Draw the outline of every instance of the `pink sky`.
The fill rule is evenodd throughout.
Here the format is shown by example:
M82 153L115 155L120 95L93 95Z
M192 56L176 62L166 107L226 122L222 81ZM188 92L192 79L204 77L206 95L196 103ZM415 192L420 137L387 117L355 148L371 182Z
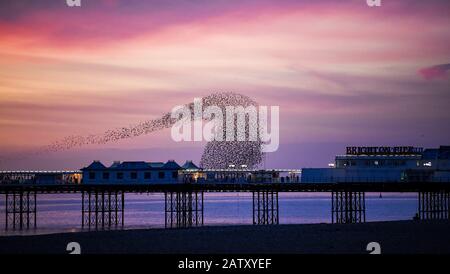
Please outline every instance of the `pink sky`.
M0 150L7 154L37 148L72 134L88 135L154 118L176 106L217 91L232 91L250 96L263 105L280 105L280 151L267 156L267 164L294 167L325 164L347 144L439 146L450 141L449 117L450 89L448 66L450 59L450 1L385 0L380 8L369 8L363 0L345 1L179 1L140 1L134 0L84 1L82 8L67 8L64 1L19 1L0 2ZM94 158L106 161L136 159L148 160L185 159L199 160L202 144L188 143L176 144L171 140L169 129L157 133L116 143L2 163L0 168L77 168ZM117 153L110 153L111 149L119 149Z

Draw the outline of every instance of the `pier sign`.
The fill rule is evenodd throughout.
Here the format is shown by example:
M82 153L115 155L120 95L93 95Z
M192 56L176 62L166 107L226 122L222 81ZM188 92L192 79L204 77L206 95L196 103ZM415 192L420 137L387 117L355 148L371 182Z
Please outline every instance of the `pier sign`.
M378 147L347 147L346 150L346 154L349 155L411 155L420 154L423 152L423 148L419 147L407 146L401 146L391 147L385 146L382 146Z

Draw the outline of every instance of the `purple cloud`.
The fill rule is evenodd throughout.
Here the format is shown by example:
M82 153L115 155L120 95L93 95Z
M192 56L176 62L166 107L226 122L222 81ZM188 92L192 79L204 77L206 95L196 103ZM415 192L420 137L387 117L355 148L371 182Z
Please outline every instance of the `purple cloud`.
M420 70L419 69L419 73L423 78L427 80L442 79L447 79L449 76L448 72L450 69L450 64L439 64L441 65L437 65L429 67L424 68Z

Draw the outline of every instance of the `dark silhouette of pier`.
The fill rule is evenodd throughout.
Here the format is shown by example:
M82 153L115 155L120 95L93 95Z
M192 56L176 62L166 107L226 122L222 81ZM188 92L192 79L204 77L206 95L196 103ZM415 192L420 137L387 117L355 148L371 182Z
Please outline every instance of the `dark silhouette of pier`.
M278 192L331 192L331 223L360 223L366 221L366 213L365 192L413 192L418 193L418 216L420 220L431 219L450 219L450 182L419 181L383 182L372 181L368 182L345 181L313 183L309 182L274 183L270 181L253 183L224 183L220 181L197 182L193 181L183 183L149 184L138 183L130 184L85 184L66 173L62 173L55 176L59 179L53 182L21 181L21 173L11 173L6 180L0 179L0 194L5 196L6 209L5 214L5 229L27 229L36 227L38 218L37 204L38 204L37 194L52 194L79 193L82 204L82 210L81 227L96 230L124 227L125 222L124 213L126 209L125 193L164 193L165 201L165 228L175 228L199 226L204 225L204 192L251 192L253 200L253 225L278 225L280 212ZM26 175L28 179L33 178L28 171ZM13 182L10 178L17 178Z

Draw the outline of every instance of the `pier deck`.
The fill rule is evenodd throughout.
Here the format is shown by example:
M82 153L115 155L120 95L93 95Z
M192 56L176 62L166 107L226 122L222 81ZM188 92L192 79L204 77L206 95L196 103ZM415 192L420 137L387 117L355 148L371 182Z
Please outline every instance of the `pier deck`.
M0 194L17 191L30 191L40 193L76 193L95 190L118 191L132 193L171 192L188 192L192 191L217 192L242 192L265 191L288 192L321 192L344 191L377 192L410 192L433 191L439 191L450 190L450 183L418 182L387 183L381 182L362 183L352 182L346 183L342 182L339 183L260 183L256 184L248 183L244 184L226 183L196 183L190 184L186 183L170 184L0 184Z

